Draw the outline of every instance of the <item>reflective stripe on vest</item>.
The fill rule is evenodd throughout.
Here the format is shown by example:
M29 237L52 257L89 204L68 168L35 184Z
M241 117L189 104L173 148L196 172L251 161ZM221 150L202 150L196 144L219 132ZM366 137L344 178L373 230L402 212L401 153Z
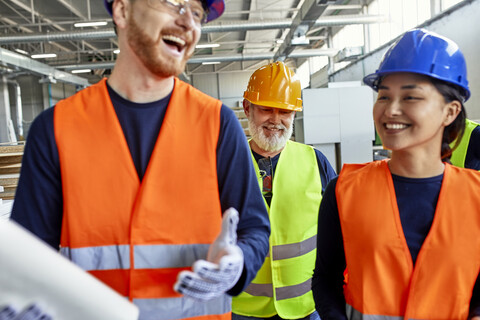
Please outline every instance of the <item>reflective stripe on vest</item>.
M134 248L134 269L164 268L187 268L192 266L194 262L205 257L208 251L209 245L136 245ZM86 271L98 270L121 269L130 269L130 246L126 245L119 245L117 246L110 246L77 248L74 249L61 247L60 252L66 257Z
M480 268L480 198L477 193L480 182L480 173L446 164L441 188L432 225L419 253L414 266L403 231L392 178L387 161L375 161L368 164L344 164L336 184L336 195L343 238L348 272L348 282L344 289L346 302L363 316L394 316L409 319L467 319L471 296Z
M293 258L306 254L310 252L316 248L316 244L317 234L307 239L298 243L287 244L281 245L272 246L272 260L279 260Z
M194 303L191 310L182 306L190 304L172 289L178 273L191 268L192 263L199 258L205 258L208 246L216 238L221 228L221 210L216 167L216 151L220 126L221 102L206 95L175 78L174 87L161 129L150 158L149 165L141 182L138 176L126 140L107 91L105 79L58 103L54 111L54 127L60 162L64 205L61 240L62 253L122 295L140 304L140 320L153 318L160 319L184 318L193 313L203 320L220 319L229 319L228 307L208 308L202 303ZM192 156L196 165L191 167ZM224 301L229 298L225 296L219 299ZM185 202L185 194L189 195Z
M160 314L162 320L171 320L189 318L200 317L205 314L216 315L224 314L230 312L231 306L231 298L225 295L205 302L200 302L190 298L183 298L147 299L134 299L133 302L142 310L141 317L142 320L158 320ZM158 308L159 305L163 307Z
M295 285L285 287L275 288L275 297L277 301L287 299L298 297L303 295L309 292L311 288L312 279L308 279L308 280L302 283ZM253 296L261 297L259 296L269 297L273 298L273 288L272 284L259 284L253 283L244 291Z
M312 147L292 141L288 141L286 146L282 151L274 174L271 206L268 211L271 224L270 251L256 277L243 293L233 299L233 312L241 315L264 318L273 316L277 314L282 318L293 319L305 317L314 311L314 303L311 291L311 280L315 263L317 223L322 189L320 175L315 152ZM259 182L261 188L262 182L257 163L252 155L253 162Z
M450 160L453 165L463 168L465 167L465 162L469 144L472 132L476 127L480 125L480 124L474 122L466 118L465 123L465 130L462 139L457 147L453 152ZM456 141L455 141L449 146L453 147L455 145Z
M358 311L348 304L346 306L346 314L348 319L351 320L401 320L405 319L403 317L395 316L375 315L365 315Z

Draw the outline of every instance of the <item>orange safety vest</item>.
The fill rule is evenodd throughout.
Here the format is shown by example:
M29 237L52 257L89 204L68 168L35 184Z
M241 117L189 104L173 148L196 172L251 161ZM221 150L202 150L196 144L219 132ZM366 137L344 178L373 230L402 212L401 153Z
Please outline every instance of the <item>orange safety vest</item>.
M144 177L140 183L125 137L108 94L105 79L56 104L54 115L55 136L58 148L62 180L64 206L61 239L61 252L75 263L135 303L140 308L140 319L230 319L231 299L225 295L206 304L185 298L172 289L179 271L190 269L196 259L205 258L209 247L221 230L221 214L216 165L216 149L220 126L221 102L208 96L175 78L175 84L163 123Z
M414 267L402 228L393 182L387 161L377 161L367 164L344 165L337 182L336 193L349 279L345 287L345 297L351 318L358 319L467 319L472 291L480 269L480 198L478 194L480 183L480 172L459 168L446 164L443 180L431 229L421 248Z

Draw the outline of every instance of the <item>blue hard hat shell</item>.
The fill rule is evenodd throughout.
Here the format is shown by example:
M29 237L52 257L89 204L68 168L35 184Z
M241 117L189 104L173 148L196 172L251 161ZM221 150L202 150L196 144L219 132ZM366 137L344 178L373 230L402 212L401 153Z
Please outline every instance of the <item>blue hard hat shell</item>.
M225 9L225 1L223 0L206 0L209 11L207 18L207 22L211 21L221 16L223 13ZM112 15L112 5L114 0L104 0L104 4L106 8L110 15Z
M428 76L459 86L463 91L463 95L466 101L470 96L470 91L468 86L466 62L464 57L457 44L449 39L424 29L415 29L407 32L387 50L376 72L363 78L363 82L375 90L378 90L378 83L381 78L388 74L400 72L407 72L420 74Z

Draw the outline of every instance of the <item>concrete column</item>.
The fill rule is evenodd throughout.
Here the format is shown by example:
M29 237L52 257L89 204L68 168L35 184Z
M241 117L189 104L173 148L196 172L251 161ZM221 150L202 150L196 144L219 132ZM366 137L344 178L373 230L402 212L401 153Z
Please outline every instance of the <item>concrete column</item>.
M9 132L9 124L11 121L10 105L9 98L8 85L5 76L0 77L0 143L7 142L11 142Z

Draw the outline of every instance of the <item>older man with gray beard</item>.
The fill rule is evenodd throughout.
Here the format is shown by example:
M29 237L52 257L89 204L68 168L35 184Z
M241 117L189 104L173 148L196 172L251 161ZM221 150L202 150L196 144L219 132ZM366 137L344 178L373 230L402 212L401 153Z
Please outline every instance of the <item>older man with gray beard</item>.
M311 282L315 262L318 213L323 192L327 183L337 175L324 155L313 147L291 141L295 111L302 111L301 88L300 81L292 71L282 62L275 62L260 68L253 73L244 94L243 108L249 122L249 127L252 138L249 142L253 162L269 214L271 230L269 253L256 277L243 293L233 299L233 320L268 319L319 319L315 307L311 290Z

